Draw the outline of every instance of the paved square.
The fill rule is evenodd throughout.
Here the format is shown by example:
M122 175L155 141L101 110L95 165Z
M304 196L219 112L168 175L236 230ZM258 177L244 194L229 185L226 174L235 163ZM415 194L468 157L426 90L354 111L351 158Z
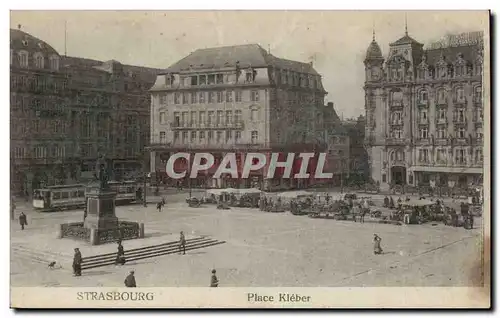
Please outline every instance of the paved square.
M124 266L110 266L84 271L83 277L71 277L71 265L72 248L83 244L75 241L54 239L56 223L81 220L82 212L62 212L42 214L25 209L30 223L25 231L20 230L17 223L12 222L11 286L122 286L126 274L133 268L136 272L137 285L141 287L194 286L204 287L209 285L211 269L216 268L222 287L329 286L480 286L479 273L474 272L481 257L481 221L477 222L474 230L427 224L423 225L401 226L316 219L284 213L268 213L253 209L233 208L229 210L218 210L209 205L199 208L189 208L184 202L170 203L163 212L156 211L154 205L117 207L118 218L144 222L150 245L176 240L181 230L189 236L207 235L228 242L221 245L190 251L184 256L175 254L128 263ZM44 263L33 260L36 251L39 259L52 258L64 264L62 269L50 270ZM382 237L383 255L373 255L373 233ZM115 243L99 247L99 253L116 252ZM124 248L132 248L141 243L124 241ZM87 246L82 246L83 256L93 251ZM19 252L19 245L34 253Z

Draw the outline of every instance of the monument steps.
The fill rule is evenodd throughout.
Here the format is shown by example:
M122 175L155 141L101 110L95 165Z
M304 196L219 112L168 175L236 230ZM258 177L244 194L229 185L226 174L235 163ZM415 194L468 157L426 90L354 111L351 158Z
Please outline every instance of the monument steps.
M176 241L163 244L125 251L125 257L127 262L162 256L177 253L179 252L179 241ZM108 253L108 254L86 257L83 259L82 270L112 265L115 265L116 253ZM186 240L186 251L204 248L226 243L215 239L205 238L198 238L196 239Z

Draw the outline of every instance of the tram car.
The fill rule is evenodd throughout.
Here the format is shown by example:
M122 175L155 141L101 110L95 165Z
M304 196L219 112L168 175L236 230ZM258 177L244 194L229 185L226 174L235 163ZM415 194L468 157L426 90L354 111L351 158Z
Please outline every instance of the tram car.
M109 181L108 184L111 190L116 191L116 195L115 202L116 205L125 204L129 204L133 202L138 201L141 199L137 190L138 190L139 186L138 182L134 181Z
M33 207L37 210L44 212L55 211L67 209L83 208L85 205L85 186L81 184L75 184L71 185L65 185L49 186L43 189L38 189L34 191L33 200Z

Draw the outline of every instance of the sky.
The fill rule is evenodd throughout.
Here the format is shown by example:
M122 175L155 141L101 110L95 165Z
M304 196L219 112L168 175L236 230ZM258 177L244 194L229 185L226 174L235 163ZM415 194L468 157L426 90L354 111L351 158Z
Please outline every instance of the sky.
M95 59L104 61L113 59L125 64L162 68L166 68L195 50L201 48L252 43L260 44L264 49L269 49L274 56L305 62L313 61L315 69L322 75L323 85L328 93L325 102L333 102L337 113L344 118L355 117L364 113L364 58L372 37L373 29L384 56L388 53L389 44L403 36L405 31L405 15L409 35L423 44L433 43L445 35L473 31L483 31L488 34L488 13L484 11L246 11L11 11L10 28L17 28L20 23L22 30L48 43L63 55L66 45L67 55ZM65 37L65 20L66 24L66 42Z

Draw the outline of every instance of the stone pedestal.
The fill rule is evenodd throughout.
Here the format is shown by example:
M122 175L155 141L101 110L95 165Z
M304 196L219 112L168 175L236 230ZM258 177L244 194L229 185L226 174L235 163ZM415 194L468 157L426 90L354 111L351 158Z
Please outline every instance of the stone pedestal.
M84 223L84 227L90 229L103 230L107 229L118 228L118 219L115 214L115 199L116 193L107 189L103 189L96 187L87 191L87 216Z

